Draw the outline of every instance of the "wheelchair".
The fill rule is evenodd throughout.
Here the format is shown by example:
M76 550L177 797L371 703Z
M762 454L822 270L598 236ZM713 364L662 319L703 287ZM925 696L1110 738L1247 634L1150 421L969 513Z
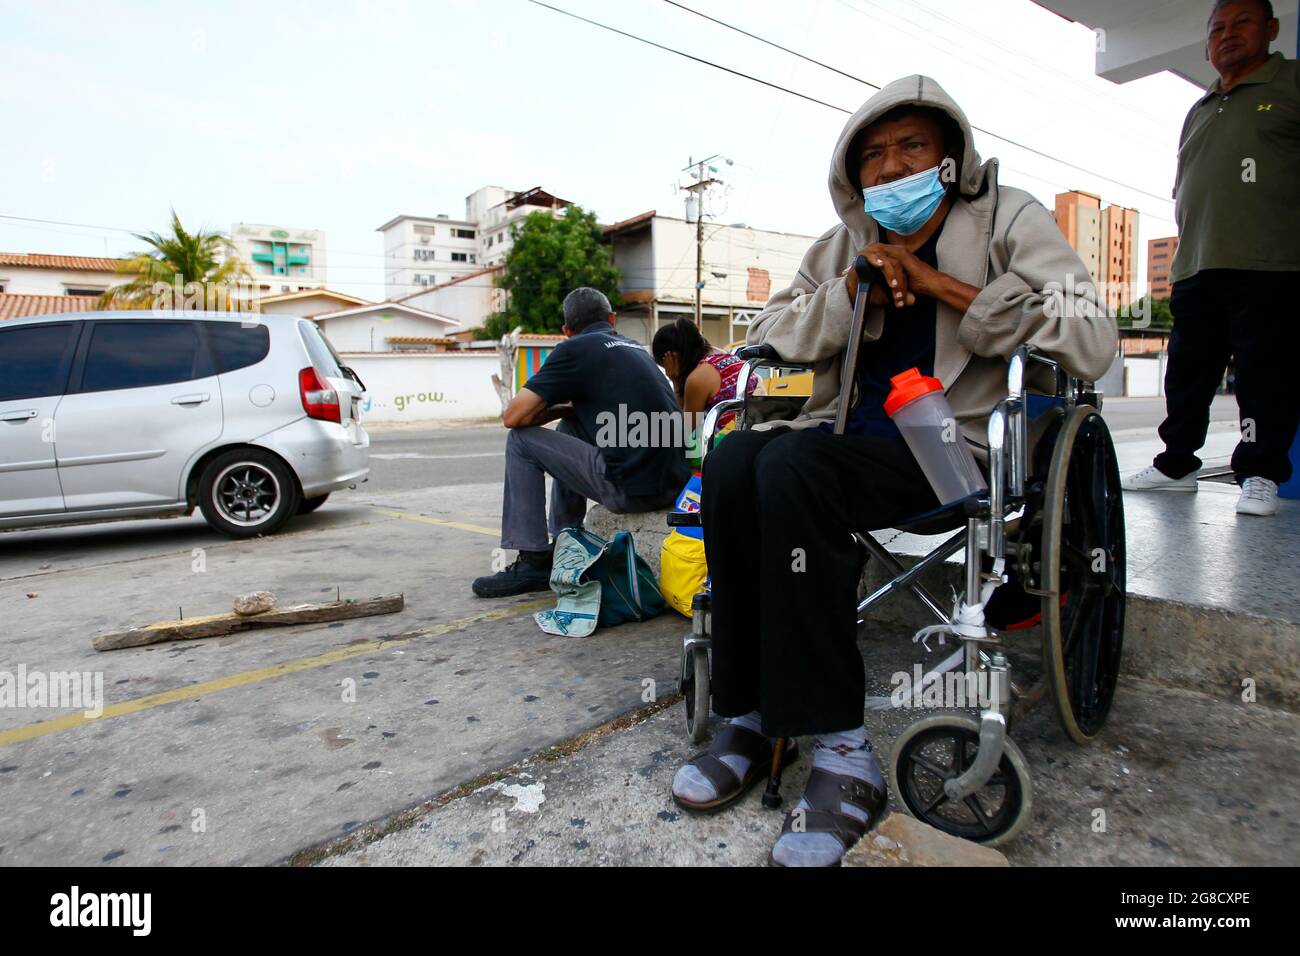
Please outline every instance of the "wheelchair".
M1010 841L1022 832L1032 813L1033 787L1025 755L1008 735L1012 723L1045 698L1050 698L1062 730L1075 744L1086 744L1102 730L1115 693L1123 642L1126 583L1124 512L1115 450L1093 385L1072 377L1056 361L1024 345L1009 360L1007 397L996 404L988 419L988 490L902 521L895 530L948 537L909 569L868 532L888 529L862 529L852 534L867 556L883 567L890 579L858 602L858 618L895 594L908 591L936 618L938 624L920 629L913 641L952 635L960 645L905 693L866 700L869 709L924 706L926 691L960 682L986 689L978 719L968 710L933 712L909 725L894 743L888 773L896 797L914 817L949 834L991 846ZM794 416L802 402L748 394L748 380L762 369L808 371L808 366L784 361L769 345L745 346L735 353L747 362L738 379L735 397L710 409L701 427L701 449L707 455L719 418L736 411L736 428ZM704 741L710 712L711 595L707 588L694 598L691 631L683 640L680 685L685 702L687 732L694 744ZM1042 677L1031 687L1013 681L1007 652L1012 634L1031 633L1032 620L1002 632L987 622L984 611L996 590L1009 582L1040 616ZM920 581L923 573L964 552L964 592L949 610ZM870 274L859 258L859 291L850 343L860 339ZM764 806L778 807L782 740L763 799ZM670 513L669 526L699 526L697 513ZM844 388L835 426L840 434L847 418L849 388ZM842 382L854 382L856 350L845 356Z

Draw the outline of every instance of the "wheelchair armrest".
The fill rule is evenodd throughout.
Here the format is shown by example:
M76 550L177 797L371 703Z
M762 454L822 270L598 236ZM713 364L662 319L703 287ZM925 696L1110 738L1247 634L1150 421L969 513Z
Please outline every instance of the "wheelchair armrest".
M701 513L697 511L693 512L678 512L674 511L667 514L667 523L669 527L702 527L702 522Z
M734 354L744 361L771 361L782 362L781 358L774 347L769 344L756 344L743 346L737 349Z

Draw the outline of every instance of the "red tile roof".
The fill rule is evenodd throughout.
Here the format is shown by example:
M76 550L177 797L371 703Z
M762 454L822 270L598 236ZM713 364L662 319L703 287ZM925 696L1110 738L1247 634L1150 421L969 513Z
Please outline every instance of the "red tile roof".
M0 266L113 272L123 260L108 258L55 255L32 253L25 254L0 252Z
M629 230L654 218L657 214L657 210L651 210L630 218L603 227L603 234L608 235Z
M0 293L0 320L60 313L96 310L97 296L47 295L9 293Z

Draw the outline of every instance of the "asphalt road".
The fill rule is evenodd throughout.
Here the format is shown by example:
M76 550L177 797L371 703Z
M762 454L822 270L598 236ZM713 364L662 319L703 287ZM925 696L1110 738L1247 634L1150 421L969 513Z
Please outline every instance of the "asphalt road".
M387 431L381 426L371 427L371 476L365 490L381 492L405 491L432 486L451 486L502 481L507 430L499 424L464 428L434 428L417 431L408 429Z
M381 424L371 429L371 478L365 490L373 492L406 491L432 486L449 486L498 482L502 480L506 430L498 425L452 428L386 430ZM1150 439L1165 414L1164 398L1127 398L1106 400L1103 415L1121 443L1136 429L1150 429ZM1221 395L1216 398L1211 411L1213 422L1235 422L1237 414L1235 398Z

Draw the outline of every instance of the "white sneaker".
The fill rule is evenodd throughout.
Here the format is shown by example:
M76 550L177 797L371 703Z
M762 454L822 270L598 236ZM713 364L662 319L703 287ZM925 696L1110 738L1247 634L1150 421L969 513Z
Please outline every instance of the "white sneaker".
M1122 489L1126 491L1157 491L1196 492L1198 488L1195 472L1183 478L1173 479L1160 472L1155 466L1149 466L1144 469L1123 479L1121 483Z
M1277 484L1271 480L1256 476L1246 478L1243 483L1241 492L1236 508L1237 513L1261 516L1270 516L1276 514L1279 508Z

